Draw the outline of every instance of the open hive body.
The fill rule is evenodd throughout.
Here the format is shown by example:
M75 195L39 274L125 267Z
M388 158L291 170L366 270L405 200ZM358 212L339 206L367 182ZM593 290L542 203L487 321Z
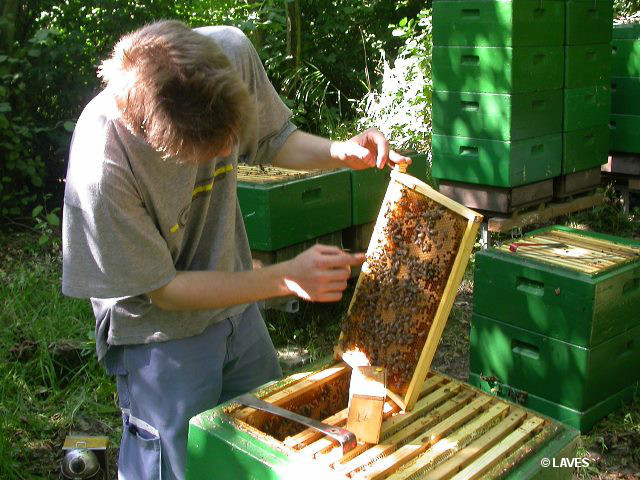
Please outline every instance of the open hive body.
M419 389L417 401L410 412L403 411L394 401L386 399L380 441L377 445L362 443L345 455L341 447L316 431L273 415L239 405L233 401L197 416L190 423L187 478L272 479L480 479L496 477L519 479L538 477L541 458L556 459L574 457L578 432L440 374L430 373ZM257 391L256 395L273 404L342 427L346 426L349 383L352 368L339 360L317 370L294 375ZM571 478L571 469L553 468L553 478Z
M259 389L255 394L276 406L341 427L346 427L352 367L364 364L386 367L387 392L379 443L375 445L360 442L356 448L344 455L341 447L318 432L273 415L231 402L193 418L190 424L188 474L190 479L215 478L315 478L319 479L446 478L482 478L516 472L514 478L529 478L528 469L539 470L540 455L552 457L562 451L572 458L576 433L467 385L428 371L467 263L481 217L445 197L410 175L393 172L349 311L341 325L342 332L336 350L341 355L316 370L298 374Z

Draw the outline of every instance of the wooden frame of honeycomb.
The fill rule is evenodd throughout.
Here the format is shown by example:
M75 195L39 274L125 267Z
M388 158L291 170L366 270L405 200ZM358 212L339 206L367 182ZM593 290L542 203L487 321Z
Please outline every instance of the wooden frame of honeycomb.
M420 388L426 377L461 281L482 219L481 215L453 201L414 177L394 170L367 251L367 259L361 271L349 309L341 325L341 336L335 353L353 367L363 365L385 366L387 373L387 393L402 409L409 410L417 400Z

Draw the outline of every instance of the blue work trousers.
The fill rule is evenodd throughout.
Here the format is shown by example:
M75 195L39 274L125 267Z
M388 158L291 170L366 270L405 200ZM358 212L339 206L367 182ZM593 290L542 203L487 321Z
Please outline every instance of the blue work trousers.
M259 310L254 303L244 313L208 327L202 334L188 338L156 343L110 347L104 364L108 372L116 376L119 399L123 420L123 430L118 463L118 479L123 480L183 480L185 475L188 422L192 417L219 404L282 376L274 348Z

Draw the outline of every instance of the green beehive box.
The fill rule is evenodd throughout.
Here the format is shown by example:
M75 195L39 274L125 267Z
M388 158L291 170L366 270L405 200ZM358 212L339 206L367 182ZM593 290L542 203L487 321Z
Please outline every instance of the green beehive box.
M351 178L352 202L352 214L351 225L359 225L377 220L376 219L390 179L389 170L386 168L382 170L372 168L363 170L350 170ZM406 171L411 175L425 182L429 183L430 179L430 174L427 163L427 155L423 154L409 155L413 161Z
M191 418L188 438L186 476L187 480L229 479L334 480L350 478L366 478L371 480L420 478L427 473L437 478L452 478L457 475L470 480L493 478L516 480L570 479L573 468L561 462L561 458L575 458L578 436L577 431L440 374L430 372L420 391L420 398L411 411L401 411L387 396L380 433L381 442L377 445L361 442L346 454L340 446L323 435L297 424L240 405L234 400ZM255 395L269 403L344 428L348 414L350 369L339 362L322 369L302 372L256 390ZM560 468L545 468L547 460Z
M481 92L486 93L518 93L560 89L563 83L563 72L558 66L564 63L564 50L561 46L523 47L445 47L439 46L433 48L432 65L433 86L434 90Z
M343 170L315 173L311 172L303 173L272 167L267 168L239 166L237 193L251 249L256 250L271 251L302 242L349 227L351 223L351 181L349 171Z
M616 237L557 226L536 230L518 242L528 243L560 243L574 246L567 250L559 248L518 247L516 253L510 252L508 243L500 247L477 252L475 257L474 312L485 317L496 319L567 343L584 347L595 346L628 330L639 324L640 298L640 243Z
M612 56L612 75L616 77L640 77L640 39L636 40L628 39L613 39L611 43Z
M470 372L494 378L499 382L578 411L583 411L594 406L623 389L638 382L640 375L640 325L590 348L575 345L474 313L472 320L470 359Z
M554 177L560 174L562 149L562 134L557 134L509 142L450 136L432 135L432 151L433 159L432 174L434 178L502 187L514 187Z
M587 87L591 86L608 84L611 77L611 48L609 44L599 44L597 45L585 45L569 46L565 47L565 62L564 85L567 89Z
M640 115L640 77L613 77L611 80L611 113L626 115Z
M640 39L640 23L630 23L626 24L619 24L613 26L613 30L612 37L615 39Z
M565 40L565 45L607 44L611 41L612 35L613 13L613 0L566 0L566 17Z
M438 46L480 46L484 47L507 46L525 46L562 45L564 41L564 2L556 0L542 2L538 0L492 1L479 0L471 1L443 1L435 0L433 4L433 43Z
M558 132L561 128L562 116L562 90L558 90L512 94L498 94L442 91L436 90L433 94L432 120L434 133L444 135L508 141L542 136ZM608 110L603 122L608 122Z
M584 129L565 132L563 134L563 149L562 174L569 174L596 167L606 163L608 159L609 145L609 129L607 124L597 126Z
M567 407L559 403L550 401L546 399L497 381L493 378L471 372L469 376L469 383L483 390L517 402L527 408L552 418L585 434L600 420L613 411L619 408L625 403L629 403L640 394L640 382L634 383L611 395L595 405L584 410L578 410Z
M610 127L610 149L614 151L632 153L640 153L640 135L637 134L640 132L640 115L624 115L612 114L610 117L609 129Z
M611 90L609 85L602 85L571 89L564 89L564 104L563 131L567 132L577 130L604 125L608 123L611 109Z

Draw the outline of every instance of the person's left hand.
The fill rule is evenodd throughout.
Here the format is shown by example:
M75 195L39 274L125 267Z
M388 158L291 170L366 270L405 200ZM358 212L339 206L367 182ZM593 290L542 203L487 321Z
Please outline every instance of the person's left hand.
M331 156L340 161L350 168L357 170L373 167L381 169L388 163L397 164L403 163L410 164L412 160L390 149L388 141L380 131L374 128L370 128L347 141L335 141L331 146Z

